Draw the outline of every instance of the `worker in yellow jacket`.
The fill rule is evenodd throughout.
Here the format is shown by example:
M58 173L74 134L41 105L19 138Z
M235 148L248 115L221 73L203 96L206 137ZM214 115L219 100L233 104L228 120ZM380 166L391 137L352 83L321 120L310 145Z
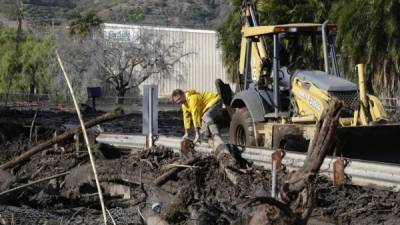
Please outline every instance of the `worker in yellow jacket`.
M183 138L186 139L189 137L189 130L191 127L191 122L195 129L195 137L193 142L198 142L200 139L200 134L202 134L208 138L219 133L218 127L216 123L215 119L218 113L222 108L222 102L220 98L217 93L211 92L197 92L191 89L184 91L180 89L175 89L172 94L172 98L174 102L181 105L183 114L184 127L185 129Z

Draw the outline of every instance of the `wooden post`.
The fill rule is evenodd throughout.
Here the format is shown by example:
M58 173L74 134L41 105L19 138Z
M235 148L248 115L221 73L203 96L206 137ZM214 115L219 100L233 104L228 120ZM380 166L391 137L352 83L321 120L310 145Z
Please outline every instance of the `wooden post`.
M282 154L280 149L277 149L271 156L272 166L271 170L272 174L272 179L271 192L271 196L272 198L276 198L277 197L276 193L277 185L277 170L279 170L281 166Z
M344 183L344 172L345 166L343 158L338 158L340 159L335 159L333 163L333 182L335 187L339 187L343 185Z

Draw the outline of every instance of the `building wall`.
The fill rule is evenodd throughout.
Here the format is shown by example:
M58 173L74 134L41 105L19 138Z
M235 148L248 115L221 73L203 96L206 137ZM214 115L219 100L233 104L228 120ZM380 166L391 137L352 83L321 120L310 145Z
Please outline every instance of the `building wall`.
M149 32L162 39L165 44L170 44L182 42L183 53L188 53L188 55L182 58L181 63L175 65L172 76L168 78L151 78L143 84L158 84L159 88L159 96L164 97L169 96L174 89L178 88L185 89L192 88L201 91L215 91L215 80L219 78L225 81L226 75L222 61L222 55L221 50L217 48L217 35L216 31L170 28L131 25L111 24L106 23L104 26L104 34L105 38L117 41L131 41L135 39L134 37L142 32Z

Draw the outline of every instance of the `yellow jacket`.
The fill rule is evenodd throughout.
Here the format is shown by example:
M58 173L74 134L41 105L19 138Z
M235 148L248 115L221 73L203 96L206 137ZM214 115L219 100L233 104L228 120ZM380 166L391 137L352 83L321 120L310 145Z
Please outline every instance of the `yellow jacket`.
M211 92L197 92L194 90L190 89L185 92L186 99L186 103L182 104L183 117L185 130L191 128L191 119L195 128L201 128L201 119L204 113L213 105L220 100L220 98L217 93Z

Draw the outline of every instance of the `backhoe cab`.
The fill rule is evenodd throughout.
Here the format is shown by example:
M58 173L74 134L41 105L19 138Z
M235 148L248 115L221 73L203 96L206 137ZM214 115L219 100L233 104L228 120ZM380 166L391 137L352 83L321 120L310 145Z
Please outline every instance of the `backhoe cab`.
M337 141L343 152L351 152L349 156L359 156L361 152L365 153L361 144L366 140L355 140L369 134L371 127L385 135L392 135L399 131L399 125L387 125L388 119L381 103L377 97L366 94L364 80L364 65L358 65L359 85L344 78L338 63L334 42L336 31L336 26L328 23L318 24L309 23L259 26L252 5L244 1L242 12L242 34L239 70L240 78L240 91L234 94L230 102L230 107L235 109L232 116L229 134L231 143L240 145L257 146L264 146L268 148L281 148L299 151L305 151L314 133L316 122L322 117L328 106L328 102L334 97L344 102L344 108L341 115ZM281 57L283 44L292 56L300 49L295 45L300 42L307 43L309 55L299 52L292 62L284 62Z

